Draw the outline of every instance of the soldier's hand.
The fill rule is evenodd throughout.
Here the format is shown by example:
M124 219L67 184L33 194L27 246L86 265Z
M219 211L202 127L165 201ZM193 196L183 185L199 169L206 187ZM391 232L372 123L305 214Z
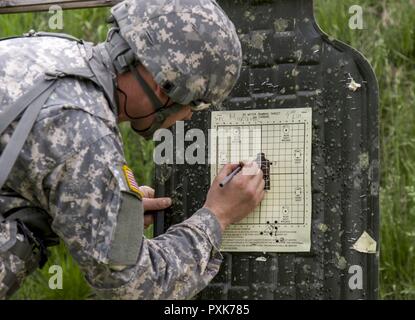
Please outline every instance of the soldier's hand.
M152 188L148 186L139 186L140 190L144 193L143 202L144 212L148 211L159 210L165 209L171 206L171 198L166 197L164 198L154 198L155 194L155 190ZM144 218L144 224L145 228L147 228L152 224L154 223L154 219L153 215L145 215Z
M257 207L265 195L263 173L255 162L251 162L245 164L241 171L237 174L222 188L218 185L222 180L235 169L237 168L238 164L231 164L225 165L213 182L208 194L204 206L213 212L217 218L223 230L232 223L238 222L244 218Z

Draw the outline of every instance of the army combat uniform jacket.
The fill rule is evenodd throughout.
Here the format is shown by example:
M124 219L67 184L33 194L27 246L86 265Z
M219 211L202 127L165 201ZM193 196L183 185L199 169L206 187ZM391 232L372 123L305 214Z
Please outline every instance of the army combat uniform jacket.
M63 77L57 80L55 88L44 104L0 194L0 215L20 208L33 207L45 211L50 216L52 229L65 243L91 285L107 298L138 299L180 299L189 298L205 287L218 271L222 257L218 249L221 241L221 228L214 215L206 209L201 209L183 223L173 226L164 234L152 239L136 239L142 224L143 207L138 195L132 192L122 168L126 164L120 132L117 126L116 106L111 106L111 100L95 82L77 77ZM61 70L88 70L87 62L92 56L108 76L114 76L114 72L105 56L104 47L87 47L83 43L50 36L9 39L0 42L0 118L4 110L32 88L45 72ZM18 265L25 263L15 256L0 253L0 287L6 274L16 272L16 277L21 281L26 274ZM14 121L0 137L0 151L4 150L16 126ZM118 229L120 225L131 225L127 233ZM121 214L123 206L129 206L128 214ZM7 230L0 230L0 243L2 238ZM137 229L136 233L132 232L131 226Z

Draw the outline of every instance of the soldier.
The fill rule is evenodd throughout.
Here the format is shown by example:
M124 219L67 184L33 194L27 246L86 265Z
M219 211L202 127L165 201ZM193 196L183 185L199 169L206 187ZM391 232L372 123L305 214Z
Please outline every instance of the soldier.
M239 75L241 66L241 47L233 24L214 0L126 0L112 8L112 24L106 42L94 46L66 35L30 32L26 37L0 41L0 151L0 297L11 296L26 276L47 261L46 247L63 240L93 288L103 297L127 299L189 299L206 286L218 271L222 258L219 249L222 233L231 223L239 221L254 210L264 196L264 183L261 170L255 175L238 174L225 188L219 190L219 182L237 166L226 164L210 188L204 206L183 222L172 227L164 234L152 239L143 238L143 211L167 208L172 203L169 198L151 199L155 193L150 187L138 187L131 171L126 165L118 123L128 121L136 132L149 140L157 129L169 127L179 120L190 119L192 113L223 101L232 89Z

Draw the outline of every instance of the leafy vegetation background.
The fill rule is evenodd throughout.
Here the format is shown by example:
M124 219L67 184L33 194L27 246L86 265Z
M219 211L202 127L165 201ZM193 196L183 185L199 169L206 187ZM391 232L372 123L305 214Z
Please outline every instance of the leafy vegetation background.
M381 214L380 297L386 299L415 299L415 101L415 0L359 0L357 4L355 0L315 0L316 17L319 24L326 33L355 47L366 56L374 68L379 81L380 92L381 176ZM64 245L52 249L52 255L47 265L41 270L37 271L26 280L20 290L14 295L13 299L86 299L93 298L92 292ZM64 32L94 42L104 41L108 29L105 21L109 11L106 7L98 9L72 10L64 13ZM122 126L126 157L140 183L151 185L153 170L152 151L154 145L139 138L126 126ZM49 31L48 24L51 15L47 13L20 14L0 15L0 37L21 34L31 29ZM352 30L347 26L350 16L348 12L349 6L356 4L363 6L364 30ZM50 290L48 286L49 277L48 268L54 264L62 265L64 290Z

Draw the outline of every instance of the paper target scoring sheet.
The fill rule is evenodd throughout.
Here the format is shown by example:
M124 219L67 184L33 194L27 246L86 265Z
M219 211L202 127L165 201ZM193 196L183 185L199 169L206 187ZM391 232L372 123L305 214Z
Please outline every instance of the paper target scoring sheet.
M211 118L211 146L210 150L211 176L211 182L225 163L236 163L242 160L254 160L259 152L265 153L265 157L270 161L270 187L259 207L251 214L239 223L232 225L224 232L221 250L233 252L310 252L311 200L311 160L312 112L311 108L297 108L293 109L278 109L223 111L213 111Z

